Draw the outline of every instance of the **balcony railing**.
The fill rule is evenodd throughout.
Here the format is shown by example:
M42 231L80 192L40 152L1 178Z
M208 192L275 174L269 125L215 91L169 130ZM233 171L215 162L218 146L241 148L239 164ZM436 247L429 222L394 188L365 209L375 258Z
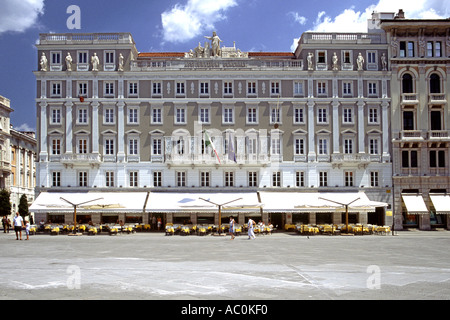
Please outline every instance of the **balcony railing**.
M402 96L402 102L405 103L418 103L418 94L416 93L403 93Z

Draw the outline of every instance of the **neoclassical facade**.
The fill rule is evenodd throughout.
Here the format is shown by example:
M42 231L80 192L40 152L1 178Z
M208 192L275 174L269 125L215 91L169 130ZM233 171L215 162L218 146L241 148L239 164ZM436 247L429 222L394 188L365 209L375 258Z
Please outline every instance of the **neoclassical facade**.
M344 223L342 208L309 200L312 195L323 195L334 201L361 200L360 206L351 209L350 222L393 225L393 199L391 134L392 72L389 63L390 46L385 31L369 23L368 33L303 33L295 52L243 52L234 45L228 47L229 39L205 36L197 46L184 52L155 52L139 53L131 34L40 34L35 75L37 83L37 136L38 140L37 193L43 196L56 195L44 201L36 200L32 208L39 218L67 223L73 220L73 207L55 203L76 193L79 203L95 199L88 194L95 192L96 197L141 194L141 203L127 211L127 204L102 203L103 209L83 207L80 216L96 223L114 219L147 222L155 215L169 222L189 221L218 223L217 207L202 207L197 201L203 193L224 200L250 198L220 217L236 214L241 224L250 215L281 225L293 223ZM168 193L173 201L160 202ZM231 198L224 199L221 194L229 194Z

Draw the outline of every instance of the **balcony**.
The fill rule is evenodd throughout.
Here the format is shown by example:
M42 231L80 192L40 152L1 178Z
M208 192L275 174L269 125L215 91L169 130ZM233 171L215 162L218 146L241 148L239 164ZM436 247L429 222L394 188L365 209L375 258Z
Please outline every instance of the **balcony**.
M59 159L62 164L98 164L102 162L99 154L68 154L70 155L65 154L60 156Z
M400 132L400 139L403 140L424 140L424 138L421 130L403 130L401 131Z
M442 104L446 103L446 95L443 93L432 93L434 94L429 94L429 103L432 104Z
M331 157L331 162L336 163L367 163L371 162L371 155L367 154L333 154Z
M419 103L418 98L418 94L416 93L404 93L401 95L402 99L402 104L415 104Z
M435 140L439 141L444 140L448 140L450 136L449 131L447 130L430 130L432 131L428 131L428 139L431 140Z

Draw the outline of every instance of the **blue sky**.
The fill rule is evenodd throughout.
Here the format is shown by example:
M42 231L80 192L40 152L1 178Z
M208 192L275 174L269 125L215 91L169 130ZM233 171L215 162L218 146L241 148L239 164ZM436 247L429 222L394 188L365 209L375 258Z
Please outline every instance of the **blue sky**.
M401 7L405 12L407 18L435 18L440 19L450 17L450 0L343 0L339 1L325 0L319 1L287 0L120 0L101 1L96 0L0 0L0 95L11 99L11 107L15 110L11 115L11 122L17 130L36 130L36 114L35 105L36 87L35 78L32 72L37 69L37 53L35 45L40 33L131 32L139 52L164 51L186 52L195 47L199 42L204 43L204 36L210 36L215 30L227 46L232 46L236 41L236 47L244 51L277 51L290 52L295 49L295 41L306 31L355 32L365 32L367 19L373 11L384 12L397 12ZM77 5L81 11L81 30L68 30L67 21L71 15L66 10L71 5Z

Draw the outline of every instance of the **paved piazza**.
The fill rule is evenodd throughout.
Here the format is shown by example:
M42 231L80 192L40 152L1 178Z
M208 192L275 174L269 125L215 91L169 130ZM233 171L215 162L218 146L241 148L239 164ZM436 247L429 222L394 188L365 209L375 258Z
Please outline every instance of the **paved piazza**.
M312 299L331 300L376 299L390 300L401 299L429 299L446 300L450 298L450 231L401 231L393 235L340 236L303 236L292 233L276 233L272 235L259 236L254 240L248 240L246 236L240 236L231 241L229 236L166 236L162 233L140 233L111 236L107 235L88 236L42 235L31 236L29 241L16 241L14 233L0 235L2 281L0 285L0 299L36 299L41 300L84 299L213 300L273 300L305 300Z

